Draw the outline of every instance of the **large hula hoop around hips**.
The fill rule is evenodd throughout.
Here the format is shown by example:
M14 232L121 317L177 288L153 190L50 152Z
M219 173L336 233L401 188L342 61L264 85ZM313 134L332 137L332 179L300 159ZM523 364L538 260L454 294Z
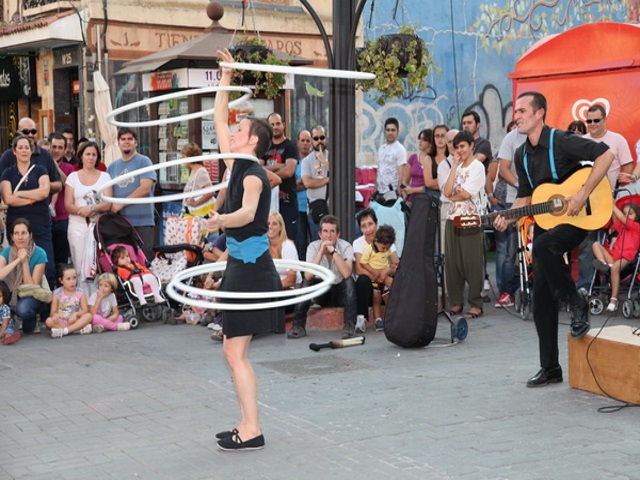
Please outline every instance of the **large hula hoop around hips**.
M175 92L134 102L118 108L114 110L107 115L107 121L115 126L122 127L143 127L160 126L189 120L214 114L214 108L173 117L139 122L124 122L115 120L115 117L130 110L160 102L166 100L221 91L232 91L245 92L241 98L229 102L228 107L232 109L239 104L252 97L252 91L248 87L234 86L214 86Z
M177 274L166 287L167 294L173 299L186 305L209 309L228 310L256 310L282 307L299 303L316 297L327 291L333 284L336 275L328 269L314 263L290 260L274 259L275 267L283 267L311 273L321 278L321 283L299 289L258 292L226 292L215 290L208 290L187 285L182 281L197 275L206 274L224 270L227 262L205 264L189 268ZM182 294L178 290L206 297L228 298L235 299L253 299L289 297L281 300L257 303L224 303L195 299Z
M293 67L281 65L259 64L235 62L219 62L219 66L235 69L266 72L297 75L314 76L318 77L360 80L372 80L376 78L375 74L366 72L360 72L348 70L329 69L302 67Z
M109 197L103 193L105 189L112 187L122 181L145 173L170 167L171 166L207 160L226 159L243 159L258 162L258 158L252 155L236 153L226 153L224 154L210 154L193 157L185 157L141 168L118 176L99 187L96 192L101 200L111 203L134 204L141 205L139 204L162 203L176 201L199 196L218 191L227 186L227 182L223 182L212 186L187 192L161 196L157 196L133 198L123 198Z

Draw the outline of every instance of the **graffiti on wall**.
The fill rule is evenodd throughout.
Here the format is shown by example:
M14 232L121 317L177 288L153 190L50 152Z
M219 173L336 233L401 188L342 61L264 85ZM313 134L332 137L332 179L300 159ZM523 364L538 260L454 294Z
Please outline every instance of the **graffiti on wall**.
M564 31L583 24L596 22L613 21L621 14L627 13L630 18L633 11L637 13L639 0L539 0L532 1L515 0L508 0L501 6L495 3L481 4L480 9L480 14L469 31L480 34L482 48L487 52L493 48L499 55L504 49L507 53L511 53L513 43L522 39L540 39L545 36L560 31ZM524 53L526 47L522 47L520 54Z

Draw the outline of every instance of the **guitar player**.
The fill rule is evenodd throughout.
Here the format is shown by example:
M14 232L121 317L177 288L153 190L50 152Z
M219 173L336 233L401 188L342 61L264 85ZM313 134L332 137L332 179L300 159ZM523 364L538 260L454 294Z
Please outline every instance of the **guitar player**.
M513 208L530 205L533 189L544 183L558 183L580 167L580 161L589 160L594 162L591 173L578 193L566 199L568 216L575 216L580 212L592 191L605 176L614 157L606 144L592 141L563 130L553 130L544 124L547 108L546 98L538 92L529 91L518 95L514 110L514 118L519 132L527 135L527 140L515 153L515 162L519 185ZM539 349L541 370L526 382L527 387L541 387L549 384L563 382L562 369L559 363L558 340L558 319L559 301L564 300L570 305L571 335L576 338L584 336L589 329L589 305L587 299L578 293L568 265L563 262L563 253L571 250L579 245L588 232L576 226L562 224L545 231L537 226L533 246L533 275L534 319L539 340ZM510 222L499 214L494 221L494 228L503 232Z

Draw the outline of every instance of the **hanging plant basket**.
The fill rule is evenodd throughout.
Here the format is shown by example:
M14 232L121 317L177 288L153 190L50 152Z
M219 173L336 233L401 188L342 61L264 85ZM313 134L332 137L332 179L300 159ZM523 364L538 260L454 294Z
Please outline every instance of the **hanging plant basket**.
M263 94L269 99L277 98L286 81L284 74L267 72L234 70L232 84L240 86L253 85L255 88L255 95ZM230 51L236 62L247 63L278 65L288 65L273 54L273 53L261 39L258 38L242 39L237 45L231 47Z
M398 72L401 77L406 78L409 72L404 67L414 59L417 64L421 64L424 46L424 42L418 35L404 34L399 34L382 35L379 39L379 45L386 55L396 55L400 63Z
M381 94L376 100L379 105L384 105L387 99L400 97L410 92L415 93L427 90L427 77L433 65L433 61L423 39L416 34L414 27L402 26L398 33L382 36L373 41L367 43L357 54L358 70L373 73L377 76L374 80L357 81L357 85L365 92L374 89Z

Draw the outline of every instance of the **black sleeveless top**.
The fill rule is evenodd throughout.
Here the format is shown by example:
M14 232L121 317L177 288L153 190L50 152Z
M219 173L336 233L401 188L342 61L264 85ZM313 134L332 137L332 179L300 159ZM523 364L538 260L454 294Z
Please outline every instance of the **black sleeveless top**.
M254 161L241 159L235 159L233 165L227 190L227 195L224 204L224 213L230 213L234 212L242 207L242 201L244 194L243 182L245 177L251 175L256 176L262 181L263 185L254 221L242 227L236 228L226 228L226 234L238 241L242 241L254 236L260 236L267 233L268 229L268 219L270 210L271 198L271 191L267 175L263 167Z

